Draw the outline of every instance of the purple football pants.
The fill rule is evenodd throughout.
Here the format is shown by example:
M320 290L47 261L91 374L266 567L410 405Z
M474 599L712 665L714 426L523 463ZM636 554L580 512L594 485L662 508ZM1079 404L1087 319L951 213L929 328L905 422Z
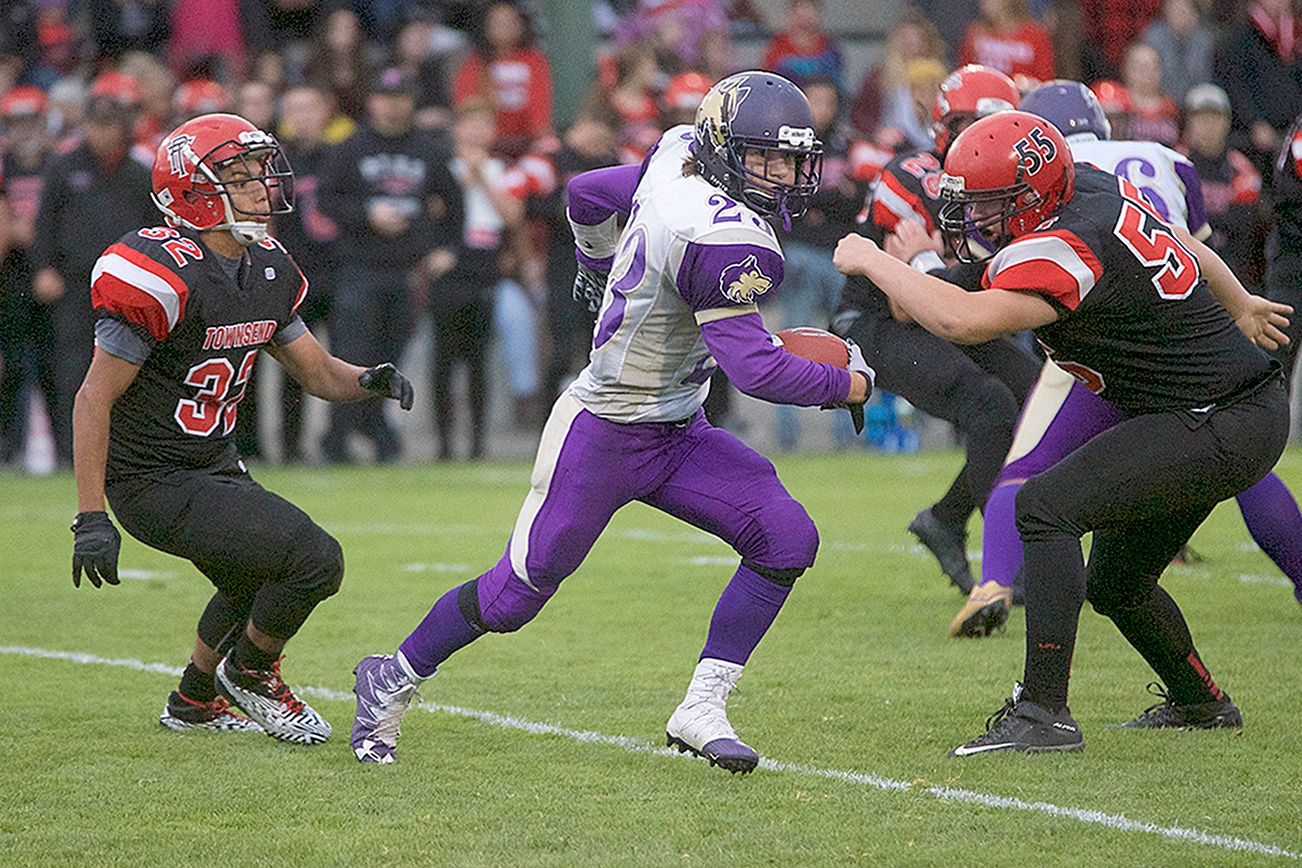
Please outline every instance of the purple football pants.
M482 627L494 632L515 631L534 617L566 577L576 570L618 509L633 501L641 501L721 538L736 550L745 563L734 578L748 600L773 596L762 589L763 579L748 567L770 570L801 570L813 565L818 545L817 529L802 506L786 491L769 461L728 432L711 426L700 411L687 423L622 424L599 418L567 394L560 396L544 429L529 491L503 558L475 582ZM452 652L477 636L459 626L453 591L437 604L419 628L403 643L402 650L421 675L430 672ZM738 639L742 646L756 643L782 601L775 597L763 605L773 611ZM734 657L749 652L739 647Z

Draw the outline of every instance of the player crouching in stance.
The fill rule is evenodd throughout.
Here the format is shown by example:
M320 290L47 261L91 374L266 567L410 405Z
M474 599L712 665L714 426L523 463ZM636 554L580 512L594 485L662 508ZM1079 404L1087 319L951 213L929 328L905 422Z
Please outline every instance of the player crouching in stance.
M1279 367L1234 324L1237 317L1275 317L1274 306L1241 290L1222 307L1204 279L1226 266L1210 251L1201 262L1186 245L1187 232L1169 227L1129 181L1073 160L1069 145L1052 123L1024 112L1004 112L976 122L958 137L946 158L941 189L950 202L941 215L942 230L958 257L971 259L976 235L998 250L985 266L978 293L912 270L860 236L846 236L834 257L842 272L866 274L926 329L956 342L982 341L999 334L1032 328L1054 362L1084 380L1121 418L1056 463L1026 481L1016 498L1015 515L1024 555L1027 636L1024 678L982 735L952 750L955 757L1002 750L1025 752L1081 750L1085 742L1067 707L1068 683L1079 614L1085 599L1111 620L1167 685L1166 702L1126 725L1137 728L1242 726L1239 711L1207 672L1177 604L1158 583L1161 573L1218 502L1237 495L1269 472L1283 450L1290 421ZM1089 566L1082 559L1081 536L1093 532Z
M153 166L152 197L168 225L131 232L106 250L92 272L92 300L97 317L94 357L74 406L74 465L78 496L72 575L78 587L82 571L95 587L116 583L120 536L105 510L106 496L123 528L145 544L191 561L217 589L199 620L194 654L159 721L176 730L263 731L280 740L305 744L323 743L332 731L327 722L280 680L280 652L318 603L338 591L344 572L340 545L296 506L262 488L249 476L232 443L237 410L260 350L265 348L310 393L327 400L352 401L383 395L411 408L411 386L391 364L366 369L327 355L296 314L309 285L291 257L266 231L271 216L292 211L292 173L274 138L236 115L210 114L185 122L162 141ZM249 717L232 714L231 701Z
M601 169L578 176L569 185L569 213L583 267L579 285L600 286L601 300L589 364L556 402L543 432L530 489L502 559L485 574L446 593L393 655L365 657L356 668L357 708L351 742L359 761L393 762L400 722L416 690L451 654L487 632L512 632L530 621L582 561L615 511L637 499L728 541L742 561L715 608L703 651L684 700L667 723L668 742L735 773L753 771L759 755L738 737L726 715L726 698L800 575L814 563L818 540L814 523L781 484L771 464L728 432L710 426L701 409L716 362L740 390L765 400L805 405L861 404L871 392L872 373L854 346L847 370L802 359L774 346L757 310L758 296L776 290L783 273L783 256L768 218L784 222L799 216L818 187L821 152L808 103L798 87L778 75L747 71L721 80L704 96L693 127L681 125L666 132L642 165Z

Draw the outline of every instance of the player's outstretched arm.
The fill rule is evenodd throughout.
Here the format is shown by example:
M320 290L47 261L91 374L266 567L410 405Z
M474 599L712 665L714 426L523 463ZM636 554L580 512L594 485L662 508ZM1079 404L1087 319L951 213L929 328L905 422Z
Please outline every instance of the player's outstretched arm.
M1198 259L1200 268L1211 292L1234 319L1239 328L1252 341L1267 350L1275 350L1282 344L1289 344L1289 338L1283 330L1289 325L1288 315L1294 313L1291 306L1249 293L1229 267L1214 250L1183 227L1174 225L1170 228Z
M834 265L844 274L866 276L875 283L913 319L933 334L956 343L972 344L984 342L1006 334L1037 328L1057 320L1058 313L1049 302L1033 293L1000 291L969 293L958 286L915 270L881 250L872 240L852 232L839 241L834 254Z
M267 350L309 394L327 401L344 402L364 400L378 395L399 401L403 409L410 410L415 396L409 381L390 363L368 368L352 364L327 353L309 331L292 341L281 346L269 345Z
M117 561L120 537L107 514L105 500L105 479L110 427L110 416L113 405L136 378L141 367L97 348L84 380L75 397L73 413L73 459L78 501L78 514L72 528L75 536L72 572L74 585L79 587L82 571L96 588L103 582L118 584Z

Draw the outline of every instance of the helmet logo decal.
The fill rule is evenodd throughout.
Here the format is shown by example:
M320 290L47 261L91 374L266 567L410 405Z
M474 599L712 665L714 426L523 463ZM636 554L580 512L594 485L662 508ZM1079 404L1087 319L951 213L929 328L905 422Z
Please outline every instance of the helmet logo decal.
M1019 164L1024 167L1028 175L1036 175L1046 163L1051 161L1057 156L1057 149L1053 141L1047 137L1042 129L1034 128L1015 144L1014 148L1019 157Z
M189 173L186 167L186 154L193 162L195 158L191 146L195 139L193 135L183 134L174 137L166 146L166 152L168 157L171 173L176 176L183 177Z
M762 272L755 254L750 254L741 261L730 265L724 268L720 278L720 288L723 295L729 300L739 304L749 304L754 302L758 296L764 294L772 287L774 281Z

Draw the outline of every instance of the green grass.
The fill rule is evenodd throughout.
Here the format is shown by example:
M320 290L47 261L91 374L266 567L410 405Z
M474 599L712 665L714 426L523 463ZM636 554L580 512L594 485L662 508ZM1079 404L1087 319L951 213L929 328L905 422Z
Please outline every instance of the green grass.
M1219 865L1277 860L1253 852L935 794L936 785L1302 851L1299 609L1271 563L1251 545L1234 505L1221 506L1192 541L1206 562L1170 570L1164 582L1184 608L1205 661L1245 712L1243 733L1141 733L1106 729L1147 706L1150 672L1109 623L1086 608L1076 656L1071 704L1089 745L1079 756L946 758L947 749L977 734L1020 674L1024 628L1018 612L1004 634L982 641L948 641L943 630L961 601L903 529L915 511L940 493L957 467L958 454L781 456L778 471L820 526L822 550L754 657L729 709L734 725L770 761L791 765L740 778L657 749L699 652L714 601L731 573L724 545L639 504L620 513L586 562L536 620L516 635L486 637L453 658L423 690L428 706L409 713L395 766L363 767L349 753L351 668L363 654L393 650L443 591L498 559L528 482L526 463L372 469L255 471L260 481L304 507L343 543L348 566L342 592L319 609L288 648L286 679L335 691L310 699L334 724L336 736L322 748L290 747L259 736L176 735L155 724L173 675L0 652L0 864L285 864L614 865L1033 864ZM120 564L150 574L107 589L71 588L71 479L0 476L0 644L183 666L209 586L188 564L125 540ZM431 706L452 706L558 727L563 733L541 734ZM1289 451L1280 467L1287 482L1302 486L1302 452ZM815 769L909 783L902 790L816 773ZM566 731L629 737L634 747L577 738Z

